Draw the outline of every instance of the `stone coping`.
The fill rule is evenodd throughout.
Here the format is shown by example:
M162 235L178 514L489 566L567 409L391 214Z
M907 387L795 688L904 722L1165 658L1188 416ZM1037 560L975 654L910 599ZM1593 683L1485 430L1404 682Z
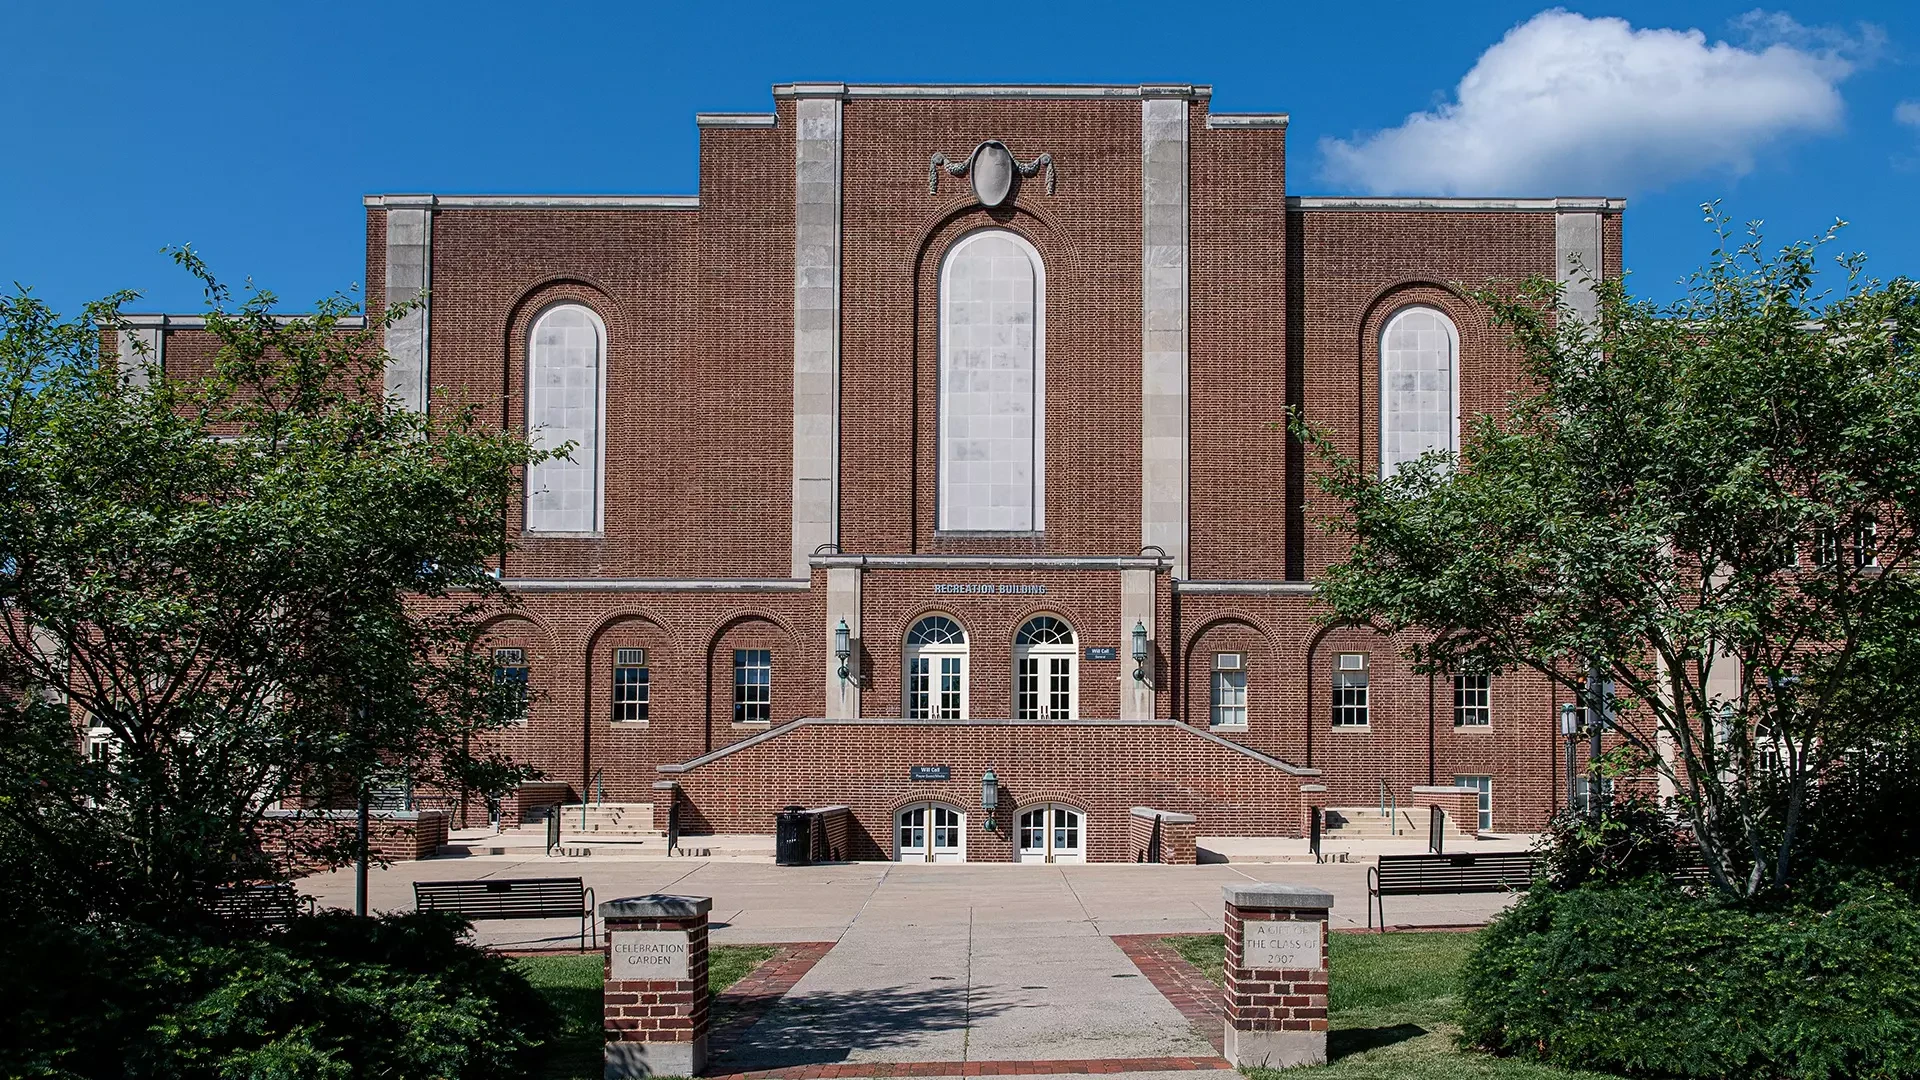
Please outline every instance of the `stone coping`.
M263 816L270 819L304 818L326 820L352 820L358 818L358 809L270 809L265 811ZM369 809L369 819L415 821L425 818L447 816L447 812L440 810L420 810L410 811Z
M1435 794L1478 793L1478 789L1464 786L1415 786L1410 790L1415 794Z
M1193 823L1197 820L1194 814L1159 810L1150 807L1131 807L1130 812L1132 816L1148 819L1158 819L1167 824L1188 824Z
M1334 899L1330 892L1317 888L1279 883L1244 883L1222 885L1224 899L1228 904L1244 909L1331 909Z
M690 918L709 913L713 904L710 897L696 897L665 894L652 894L641 896L620 898L602 902L597 906L600 919L631 917L675 918Z

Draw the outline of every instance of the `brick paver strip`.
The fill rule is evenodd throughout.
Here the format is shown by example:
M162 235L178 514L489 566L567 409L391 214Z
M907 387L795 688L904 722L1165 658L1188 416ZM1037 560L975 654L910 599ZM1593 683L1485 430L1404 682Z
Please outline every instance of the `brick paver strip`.
M717 1059L726 1053L730 1043L760 1020L833 946L833 941L779 944L776 953L724 991L714 996L713 1009L716 1019L709 1032L712 1057Z
M1224 1058L1164 1057L1159 1058L1073 1059L1002 1061L881 1062L822 1064L710 1076L706 1080L840 1080L844 1078L878 1078L920 1076L1025 1076L1055 1074L1114 1074L1138 1072L1219 1071L1233 1068Z
M1224 1049L1224 1030L1225 1008L1223 989L1166 943L1162 934L1115 935L1111 938L1155 988L1218 1049Z

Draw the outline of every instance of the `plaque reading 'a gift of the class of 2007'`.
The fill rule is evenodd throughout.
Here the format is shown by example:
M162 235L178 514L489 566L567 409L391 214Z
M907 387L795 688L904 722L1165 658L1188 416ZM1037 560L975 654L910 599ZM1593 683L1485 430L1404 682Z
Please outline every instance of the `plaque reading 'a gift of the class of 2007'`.
M1242 967L1252 969L1309 969L1322 967L1322 924L1318 921L1247 921L1242 924Z

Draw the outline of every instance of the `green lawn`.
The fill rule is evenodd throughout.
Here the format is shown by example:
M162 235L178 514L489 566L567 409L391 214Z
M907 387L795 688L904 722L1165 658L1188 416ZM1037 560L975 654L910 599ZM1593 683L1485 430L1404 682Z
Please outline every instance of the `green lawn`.
M1292 1080L1296 1077L1326 1077L1332 1080L1575 1080L1604 1076L1499 1058L1458 1048L1453 1041L1458 1029L1452 1021L1459 971L1478 936L1467 932L1401 933L1378 935L1333 934L1330 940L1329 1066L1310 1070L1244 1070L1251 1080ZM1216 934L1166 938L1168 943L1217 983L1224 982L1224 937Z
M531 984L547 996L561 1017L562 1031L554 1046L545 1075L546 1080L597 1080L602 1074L602 993L604 972L602 955L595 954L524 957L514 963ZM727 989L776 952L776 947L763 945L737 946L717 945L709 950L709 983L714 994ZM717 1022L725 1012L716 1012L712 1019Z

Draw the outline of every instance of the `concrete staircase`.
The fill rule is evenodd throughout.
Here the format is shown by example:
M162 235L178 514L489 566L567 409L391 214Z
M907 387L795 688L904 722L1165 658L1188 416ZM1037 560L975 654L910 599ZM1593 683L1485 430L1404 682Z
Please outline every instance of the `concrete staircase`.
M1424 807L1401 807L1390 818L1382 815L1378 806L1368 807L1331 807L1326 809L1322 835L1323 847L1328 843L1390 843L1427 845L1429 841L1429 811ZM1474 838L1459 830L1459 824L1448 817L1442 839L1444 850L1461 850Z
M659 838L665 835L654 829L652 803L594 803L559 806L562 834L569 837L610 839L620 837L637 838ZM554 808L536 808L528 811L520 830L535 830L544 834L547 818Z

